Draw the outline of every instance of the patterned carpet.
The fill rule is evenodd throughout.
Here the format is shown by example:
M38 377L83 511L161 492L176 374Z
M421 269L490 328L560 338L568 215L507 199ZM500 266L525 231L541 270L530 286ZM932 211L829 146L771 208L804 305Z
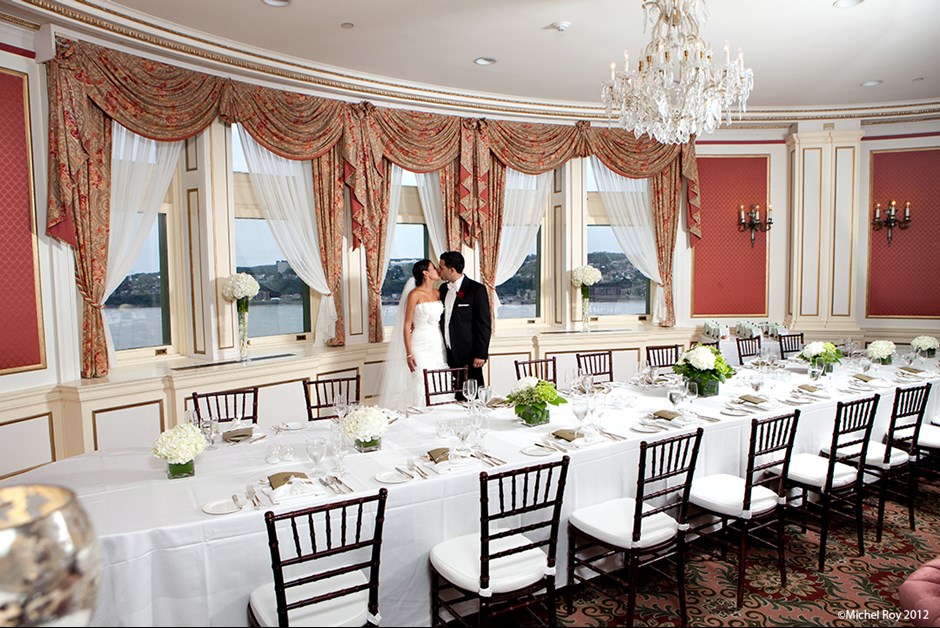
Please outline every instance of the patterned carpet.
M747 586L744 608L735 608L736 582L735 558L729 553L727 562L694 544L690 552L687 579L689 625L696 626L879 626L911 625L886 613L899 613L897 588L918 566L940 555L940 486L921 480L917 503L917 531L908 530L906 506L889 501L886 509L885 530L881 544L875 544L876 499L869 499L865 511L865 557L857 557L854 524L837 521L830 532L826 572L817 574L818 535L811 530L804 535L796 524L788 527L788 587L781 591L774 550L752 549L749 553ZM617 586L606 589L612 597L604 597L589 587L580 584L575 591L575 613L567 616L562 597L558 607L559 624L563 626L626 626L625 597ZM641 590L637 598L637 626L680 626L674 583L658 576L652 571L641 572ZM520 614L508 619L524 625L544 625L544 619Z

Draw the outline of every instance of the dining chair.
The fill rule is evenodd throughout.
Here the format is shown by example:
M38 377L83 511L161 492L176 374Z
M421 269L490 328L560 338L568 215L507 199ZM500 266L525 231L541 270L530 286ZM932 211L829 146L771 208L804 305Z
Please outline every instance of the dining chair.
M200 422L207 419L216 419L221 423L230 422L238 419L251 421L256 424L258 420L258 386L210 393L203 393L193 392L191 397L197 418Z
M800 410L788 414L761 419L752 418L746 471L743 478L728 474L710 475L692 480L689 500L704 516L705 521L691 530L707 538L737 550L737 608L743 607L748 545L750 536L756 541L776 548L782 590L786 589L785 530L785 512L786 497L782 479L788 471ZM756 535L772 526L776 526L776 543ZM769 473L768 469L782 468L782 474Z
M782 334L778 336L778 340L780 347L781 359L787 359L789 354L798 354L802 351L804 343L804 333L796 333L794 334Z
M796 498L801 500L799 511L805 533L808 517L815 516L820 524L818 571L824 571L829 528L832 514L855 520L859 556L864 556L863 521L863 508L865 464L874 418L881 395L876 394L871 397L837 403L836 417L831 443L818 454L802 453L792 456L785 480L785 489L800 491ZM807 497L811 493L818 497L818 501L808 501ZM852 508L852 514L842 511L840 507ZM788 506L788 512L797 512L794 508Z
M349 376L320 379L307 379L303 381L305 397L307 409L308 421L334 418L338 416L333 409L337 395L341 393L345 395L347 403L356 403L360 401L360 376L357 372L356 376Z
M605 351L586 353L576 353L577 364L580 371L590 373L594 378L595 384L599 381L613 382L612 350Z
M651 367L671 367L677 363L683 351L683 345L679 344L673 345L651 346L646 346L646 353L647 365Z
M426 406L431 406L452 403L457 399L463 399L462 391L463 383L468 377L468 367L459 367L457 368L435 369L424 369L425 395Z
M557 626L555 577L557 540L569 459L567 455L556 461L489 474L480 472L480 530L439 543L432 548L429 557L431 572L431 626L444 626L450 623L441 616L442 609L463 624L462 611L478 609L477 623L482 626L489 625L493 615L522 609L544 601L548 626ZM476 602L468 610L466 602Z
M625 626L633 626L640 568L675 556L677 572L677 588L681 625L687 625L685 586L685 538L688 528L686 518L691 480L697 460L703 429L699 427L695 432L677 435L651 443L644 441L640 444L635 498L625 497L574 510L568 518L568 562L567 611L573 613L573 587L579 580L607 595L606 591L577 570L581 568L617 582L626 592L628 600ZM625 582L617 573L620 561L610 559L623 555L623 567L627 570L628 578Z
M264 515L274 579L254 589L250 594L247 612L249 625L255 627L282 626L377 626L379 622L379 574L387 489L383 488L375 494L278 514L268 510Z
M556 357L527 360L515 360L515 367L517 379L525 377L534 377L557 385L557 372Z
M865 464L867 474L875 477L876 481L867 485L878 489L878 512L876 542L882 542L885 504L889 492L893 497L903 497L907 503L910 529L915 531L915 497L917 489L917 475L915 466L917 459L917 444L932 384L927 383L921 386L896 390L887 434L883 442L871 441L868 446L868 452Z
M695 346L702 346L714 348L720 351L719 342L718 340L710 342L701 342L701 341L690 344L690 349L695 348Z
M737 348L739 359L739 364L743 365L745 358L759 355L761 348L761 339L759 335L751 338L736 338Z

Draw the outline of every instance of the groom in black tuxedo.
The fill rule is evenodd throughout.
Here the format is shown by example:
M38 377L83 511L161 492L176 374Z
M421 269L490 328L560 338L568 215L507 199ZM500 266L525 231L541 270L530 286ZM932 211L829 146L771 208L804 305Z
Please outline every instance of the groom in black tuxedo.
M491 317L488 295L484 286L464 275L465 260L461 253L451 251L441 254L439 274L446 282L440 286L441 299L445 306L441 322L441 327L445 342L448 364L451 368L468 366L468 378L477 380L480 386L485 386L482 368L488 358L488 353L491 331Z

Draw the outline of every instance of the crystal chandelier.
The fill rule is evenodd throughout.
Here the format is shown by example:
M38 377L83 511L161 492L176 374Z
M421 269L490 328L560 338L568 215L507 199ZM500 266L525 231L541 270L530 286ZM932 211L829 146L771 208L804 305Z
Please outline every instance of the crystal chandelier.
M628 53L624 52L624 70L619 72L612 62L610 80L602 82L602 99L609 119L634 132L637 137L647 134L664 144L686 144L692 136L714 131L725 117L730 121L732 107L737 104L740 114L744 112L746 101L753 87L753 70L744 67L742 51L732 63L726 42L724 64L713 64L712 51L699 35L699 26L708 19L704 0L648 0L643 3L646 24L652 24L651 40L643 52L635 70L630 69Z

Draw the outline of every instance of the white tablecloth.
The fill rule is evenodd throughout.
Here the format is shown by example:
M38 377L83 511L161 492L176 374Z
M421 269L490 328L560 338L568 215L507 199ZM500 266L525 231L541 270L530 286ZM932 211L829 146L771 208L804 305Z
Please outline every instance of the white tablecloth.
M197 457L195 478L166 480L166 464L141 449L93 453L64 460L14 478L5 483L56 483L75 489L92 520L102 543L104 566L95 625L246 625L246 606L250 590L272 578L263 517L264 510L286 511L318 503L336 496L303 499L272 507L266 499L262 510L247 509L221 517L203 514L201 505L244 491L246 484L276 471L312 469L303 455L305 435L328 432L326 426L314 425L302 431L271 435L256 444L222 445ZM389 486L380 589L380 609L385 625L429 625L429 592L428 552L433 545L448 538L479 530L479 472L488 467L472 464L459 471ZM638 443L674 433L638 434L628 428L644 413L669 407L664 389L632 390L639 397L634 408L607 407L598 421L602 427L628 437L626 441L605 440L572 451L563 518L576 508L634 493ZM400 420L391 427L379 452L347 455L347 483L358 491L376 492L381 486L373 476L444 443L436 436L436 424L443 418L466 410L448 405L431 413ZM696 412L722 419L719 423L706 423L697 474L743 472L751 418L792 411L789 405L741 418L721 415L726 398L746 393L745 378L738 376L722 385L721 396L694 402ZM525 455L520 451L557 427L571 427L576 423L566 406L552 409L552 424L535 428L519 427L510 409L494 410L486 443L491 453L515 466L549 460ZM867 393L841 393L850 375L840 368L826 380L834 398L803 405L795 452L815 452L830 440L837 398L857 398ZM873 437L879 440L886 430L896 381L894 368L882 368L885 382ZM263 461L270 444L293 444L301 459L272 466ZM793 372L775 380L763 392L779 399L807 377ZM559 536L559 584L566 582L564 523ZM937 393L929 401L929 418L938 412ZM934 383L940 378L934 360L929 365Z

